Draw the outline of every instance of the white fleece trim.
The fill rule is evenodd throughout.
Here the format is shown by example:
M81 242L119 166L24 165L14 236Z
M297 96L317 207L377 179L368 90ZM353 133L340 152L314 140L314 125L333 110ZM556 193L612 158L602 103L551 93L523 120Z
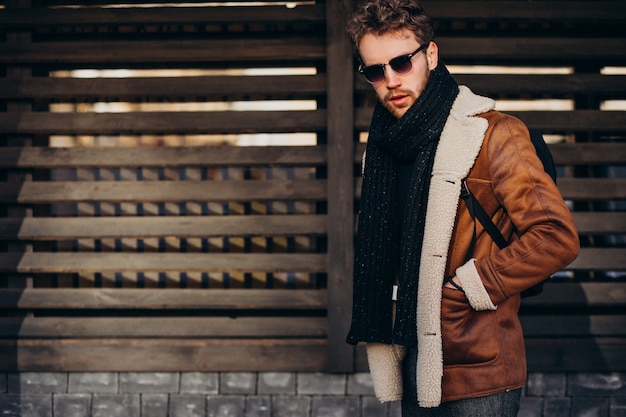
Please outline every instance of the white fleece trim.
M491 310L496 310L497 306L492 301L489 296L479 275L475 265L475 259L470 259L467 263L456 269L455 272L459 280L469 302L473 309L478 311Z
M495 104L493 100L473 94L467 87L459 86L460 91L454 103L441 135L436 153L429 193L419 276L417 311L418 356L417 363L417 393L419 404L423 407L437 407L441 402L441 385L443 373L443 357L441 331L441 304L442 288L449 249L459 201L462 179L466 177L480 151L488 124L485 119L471 116L493 109Z
M401 399L403 394L402 371L402 362L406 353L406 347L394 344L372 343L366 343L366 350L369 367L372 378L375 395L380 402L396 401Z

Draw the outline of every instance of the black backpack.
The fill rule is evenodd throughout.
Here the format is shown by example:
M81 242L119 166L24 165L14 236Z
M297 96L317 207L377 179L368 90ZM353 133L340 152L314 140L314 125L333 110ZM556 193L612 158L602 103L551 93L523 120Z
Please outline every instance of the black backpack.
M465 201L471 216L474 221L478 220L501 250L508 245L508 243L491 219L474 196L470 192L465 181L463 181L461 196ZM545 141L541 132L537 130L530 130L530 137L539 158L543 164L545 170L556 183L557 172L552 155ZM551 277L546 277L545 280L529 288L521 293L521 297L528 297L540 294L543 290L543 283ZM473 252L476 239L476 228L474 224L474 232L466 260L470 259Z

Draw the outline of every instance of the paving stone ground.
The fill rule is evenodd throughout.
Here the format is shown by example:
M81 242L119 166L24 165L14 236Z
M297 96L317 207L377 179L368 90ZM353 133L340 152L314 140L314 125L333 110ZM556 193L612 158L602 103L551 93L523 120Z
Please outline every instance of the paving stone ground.
M57 372L0 373L0 416L5 417L401 417L399 402L380 404L374 396L371 379L368 373L344 374L270 372L259 373L245 372L204 373L200 372L55 373ZM626 373L534 373L529 375L518 417L626 417Z

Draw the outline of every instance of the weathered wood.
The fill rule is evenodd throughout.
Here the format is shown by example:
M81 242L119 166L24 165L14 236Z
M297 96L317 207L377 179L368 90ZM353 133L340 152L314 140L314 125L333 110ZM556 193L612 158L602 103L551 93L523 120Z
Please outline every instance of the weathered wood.
M626 306L626 286L619 282L581 282L577 283L561 282L549 282L544 285L544 289L542 293L536 296L522 299L522 306L531 308L542 307L548 307L556 309L567 307L578 309L601 307L604 308L613 307L617 307L621 309Z
M450 36L438 38L437 42L439 46L440 56L447 62L454 60L471 59L473 63L478 59L489 61L528 64L528 60L538 61L545 60L570 64L572 60L588 61L601 59L604 63L623 63L626 58L622 53L626 48L626 38L577 38L547 37L543 38L517 37L462 37Z
M328 188L328 298L328 370L332 372L351 372L354 368L352 347L344 342L350 326L352 294L354 220L353 212L354 192L353 169L349 162L354 152L353 97L353 79L351 46L342 27L351 9L351 2L347 0L327 2L328 23L327 28L328 50L327 68L328 78L328 114L327 124L328 146L328 176L333 179L333 186Z
M590 19L607 20L614 20L623 19L625 15L625 3L621 1L601 1L595 2L592 8L587 4L575 1L562 1L556 2L534 0L530 2L508 1L456 1L422 0L422 4L428 14L435 19L452 19L490 21L494 20L498 22L507 20L530 19L534 21L556 20L565 21L573 19L586 21Z
M626 112L614 111L576 110L574 111L542 111L506 112L523 120L530 128L542 129L546 134L552 131L563 132L590 131L621 131L626 122Z
M544 372L617 372L626 370L626 338L559 338L526 338L526 348L528 359L528 371L533 372L537 371Z
M316 290L220 290L214 289L203 291L194 290L124 289L1 289L0 294L0 307L28 309L49 308L71 309L75 308L98 309L113 308L117 309L190 308L228 309L246 307L252 309L291 308L295 305L303 304L308 308L323 308L326 304L324 291ZM538 307L544 306L559 307L593 307L626 306L626 288L619 283L604 282L600 283L575 283L553 282L544 285L544 291L538 296L523 299L523 306Z
M507 113L519 118L527 124L529 128L540 129L545 133L556 132L599 131L622 131L625 124L626 126L626 113L617 111L581 110L576 110L572 111L512 111ZM367 107L357 109L356 114L356 125L359 130L367 132L373 108Z
M82 309L91 310L248 310L325 310L327 303L327 290L239 289L211 289L207 290L187 289L109 289L105 288L93 289L43 288L8 289L3 287L0 291L0 308L15 310L59 309L64 310Z
M147 339L125 338L118 339L8 340L0 340L0 368L6 371L35 372L57 371L70 372L161 371L184 372L222 371L315 372L325 369L327 348L325 339L263 339L257 340L235 339Z
M101 42L46 42L27 44L0 43L0 63L53 63L59 61L67 63L125 63L158 62L162 63L189 62L230 62L249 63L253 61L273 61L290 60L296 62L325 60L324 38L301 38L290 36L281 38L248 39L240 40L155 41ZM515 61L527 63L529 59L548 59L552 61L568 62L573 59L586 61L602 59L606 62L617 64L624 62L625 58L622 51L626 50L626 38L555 38L465 37L443 37L438 39L442 58L448 61L456 59L478 59L502 61Z
M328 326L325 317L113 317L76 317L12 317L10 318L0 318L0 339L18 338L23 340L32 339L72 339L95 338L188 338L194 339L212 338L325 338Z
M134 100L138 97L180 97L220 99L226 95L231 96L243 95L247 96L262 95L301 97L324 94L326 82L325 74L300 76L219 76L168 78L163 77L145 78L37 78L25 79L18 83L12 81L0 79L0 99L67 99L106 98ZM470 74L453 74L454 78L461 84L468 85L477 93L490 95L513 94L561 94L569 96L574 93L591 94L603 94L609 97L622 95L626 89L626 76L615 75L607 76L595 74L542 75ZM356 77L356 90L362 93L372 93L372 86L361 77Z
M474 74L454 73L453 76L459 84L466 85L478 94L495 96L506 95L536 94L543 96L550 94L562 95L569 98L573 93L588 94L600 94L608 96L623 96L626 86L626 76L614 75L609 76L598 74L568 74L564 75L554 74L529 75L523 74ZM358 92L367 93L372 91L371 85L362 77L358 77L356 87Z
M175 202L208 201L243 201L266 200L326 200L326 180L275 180L241 180L207 181L192 180L180 181L127 181L25 182L21 184L0 184L0 203L37 204L99 201L118 202Z
M326 164L326 145L319 146L262 146L246 147L224 146L182 147L141 147L89 148L81 147L59 148L37 147L5 147L0 154L0 168L46 168L115 167L174 167L243 166L314 166Z
M246 75L234 76L172 77L134 78L32 78L22 80L18 83L13 80L0 79L0 99L51 99L70 100L96 98L100 100L109 99L134 101L139 97L146 98L181 97L220 101L225 97L250 96L271 96L275 98L288 95L290 99L301 97L311 98L312 95L321 95L325 93L326 78L324 74L314 75L282 76L250 76Z
M598 315L592 314L590 315L525 315L521 316L521 320L525 335L535 337L605 337L609 336L622 337L626 337L626 316L622 315Z
M626 270L626 251L620 248L582 248L579 255L575 261L565 269L579 270L614 271L622 271Z
M8 9L0 10L0 27L8 29L17 29L74 25L127 25L160 24L170 25L191 24L201 25L239 23L244 21L251 23L283 23L287 21L291 23L325 23L325 9L319 5L308 5L304 4L293 8L287 8L283 6L248 7L244 6L235 8L229 7L181 7L173 8L169 7L149 8L86 8L78 9L32 8L24 10L16 9Z
M230 215L224 216L145 217L94 217L56 218L44 218L0 219L0 240L44 240L89 238L97 239L129 237L136 238L164 237L173 236L184 238L205 238L217 236L277 236L300 235L323 235L327 233L326 215Z
M622 199L626 194L626 178L559 178L557 182L559 190L565 199L578 200L599 200Z
M230 215L226 216L145 217L109 217L7 218L0 219L0 240L55 240L89 238L119 238L123 237L142 238L175 236L183 238L203 238L217 236L277 236L300 235L323 235L327 233L327 219L325 215ZM573 212L579 234L613 234L626 233L626 212Z
M626 143L620 142L598 142L586 143L567 143L547 144L550 150L556 165L622 165L626 160ZM354 164L360 164L365 148L365 143L359 143L355 150L354 159ZM2 160L0 156L0 165ZM560 177L557 182L560 182Z
M22 113L0 113L0 133L38 134L42 135L63 134L156 134L175 133L198 134L309 132L325 130L325 110L314 111L233 111L211 112L141 112L119 113L46 113L42 112Z
M573 214L579 234L621 234L626 233L626 212L574 212Z
M199 40L191 40L127 41L123 42L111 41L96 42L92 41L43 42L39 43L0 43L0 63L26 64L39 63L53 63L61 61L67 63L107 64L109 67L115 63L161 63L200 62L257 63L261 61L291 61L298 63L325 59L324 37L307 37L285 36L280 38L262 38ZM611 45L617 42L608 40Z
M576 178L565 177L558 178L557 185L564 199L569 200L601 200L622 199L626 194L626 179L622 178ZM360 177L356 181L356 190L355 197L361 196L360 195L362 181Z
M0 253L0 272L39 273L57 273L134 272L162 272L166 271L179 272L282 272L326 272L326 254L283 254L237 253L105 253L83 252L78 253L64 252L29 252L24 254L10 253Z
M620 142L609 142L607 143L566 143L552 144L548 145L553 156L556 165L608 165L612 164L621 165L626 161L626 143Z
M236 9L225 7L211 9L199 7L181 8L129 9L34 9L26 10L4 9L0 15L0 27L19 29L45 26L102 24L107 25L134 24L218 24L246 22L263 23L303 22L324 23L325 9L319 5L301 5L291 9L283 7L237 7ZM424 6L433 19L488 20L502 21L509 19L531 19L535 21L556 20L562 21L573 20L600 20L613 21L625 18L624 3L620 1L596 1L593 8L576 0L556 3L548 1L535 1L527 3L512 1L474 1L470 3L463 1L432 1L423 1Z

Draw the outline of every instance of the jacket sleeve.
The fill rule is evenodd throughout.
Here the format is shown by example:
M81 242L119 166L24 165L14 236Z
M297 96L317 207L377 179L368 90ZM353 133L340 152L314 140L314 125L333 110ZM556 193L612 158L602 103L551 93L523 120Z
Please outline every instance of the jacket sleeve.
M503 116L488 132L489 175L493 192L504 211L512 237L510 245L501 250L494 248L495 243L489 242L489 249L485 250L485 242L477 242L474 260L456 270L463 287L477 288L478 292L468 291L468 298L473 306L472 297L481 300L486 292L495 306L502 301L521 292L570 264L579 253L579 239L573 218L556 185L544 169L529 138L529 131L522 122L510 116ZM483 234L481 239L491 239Z

